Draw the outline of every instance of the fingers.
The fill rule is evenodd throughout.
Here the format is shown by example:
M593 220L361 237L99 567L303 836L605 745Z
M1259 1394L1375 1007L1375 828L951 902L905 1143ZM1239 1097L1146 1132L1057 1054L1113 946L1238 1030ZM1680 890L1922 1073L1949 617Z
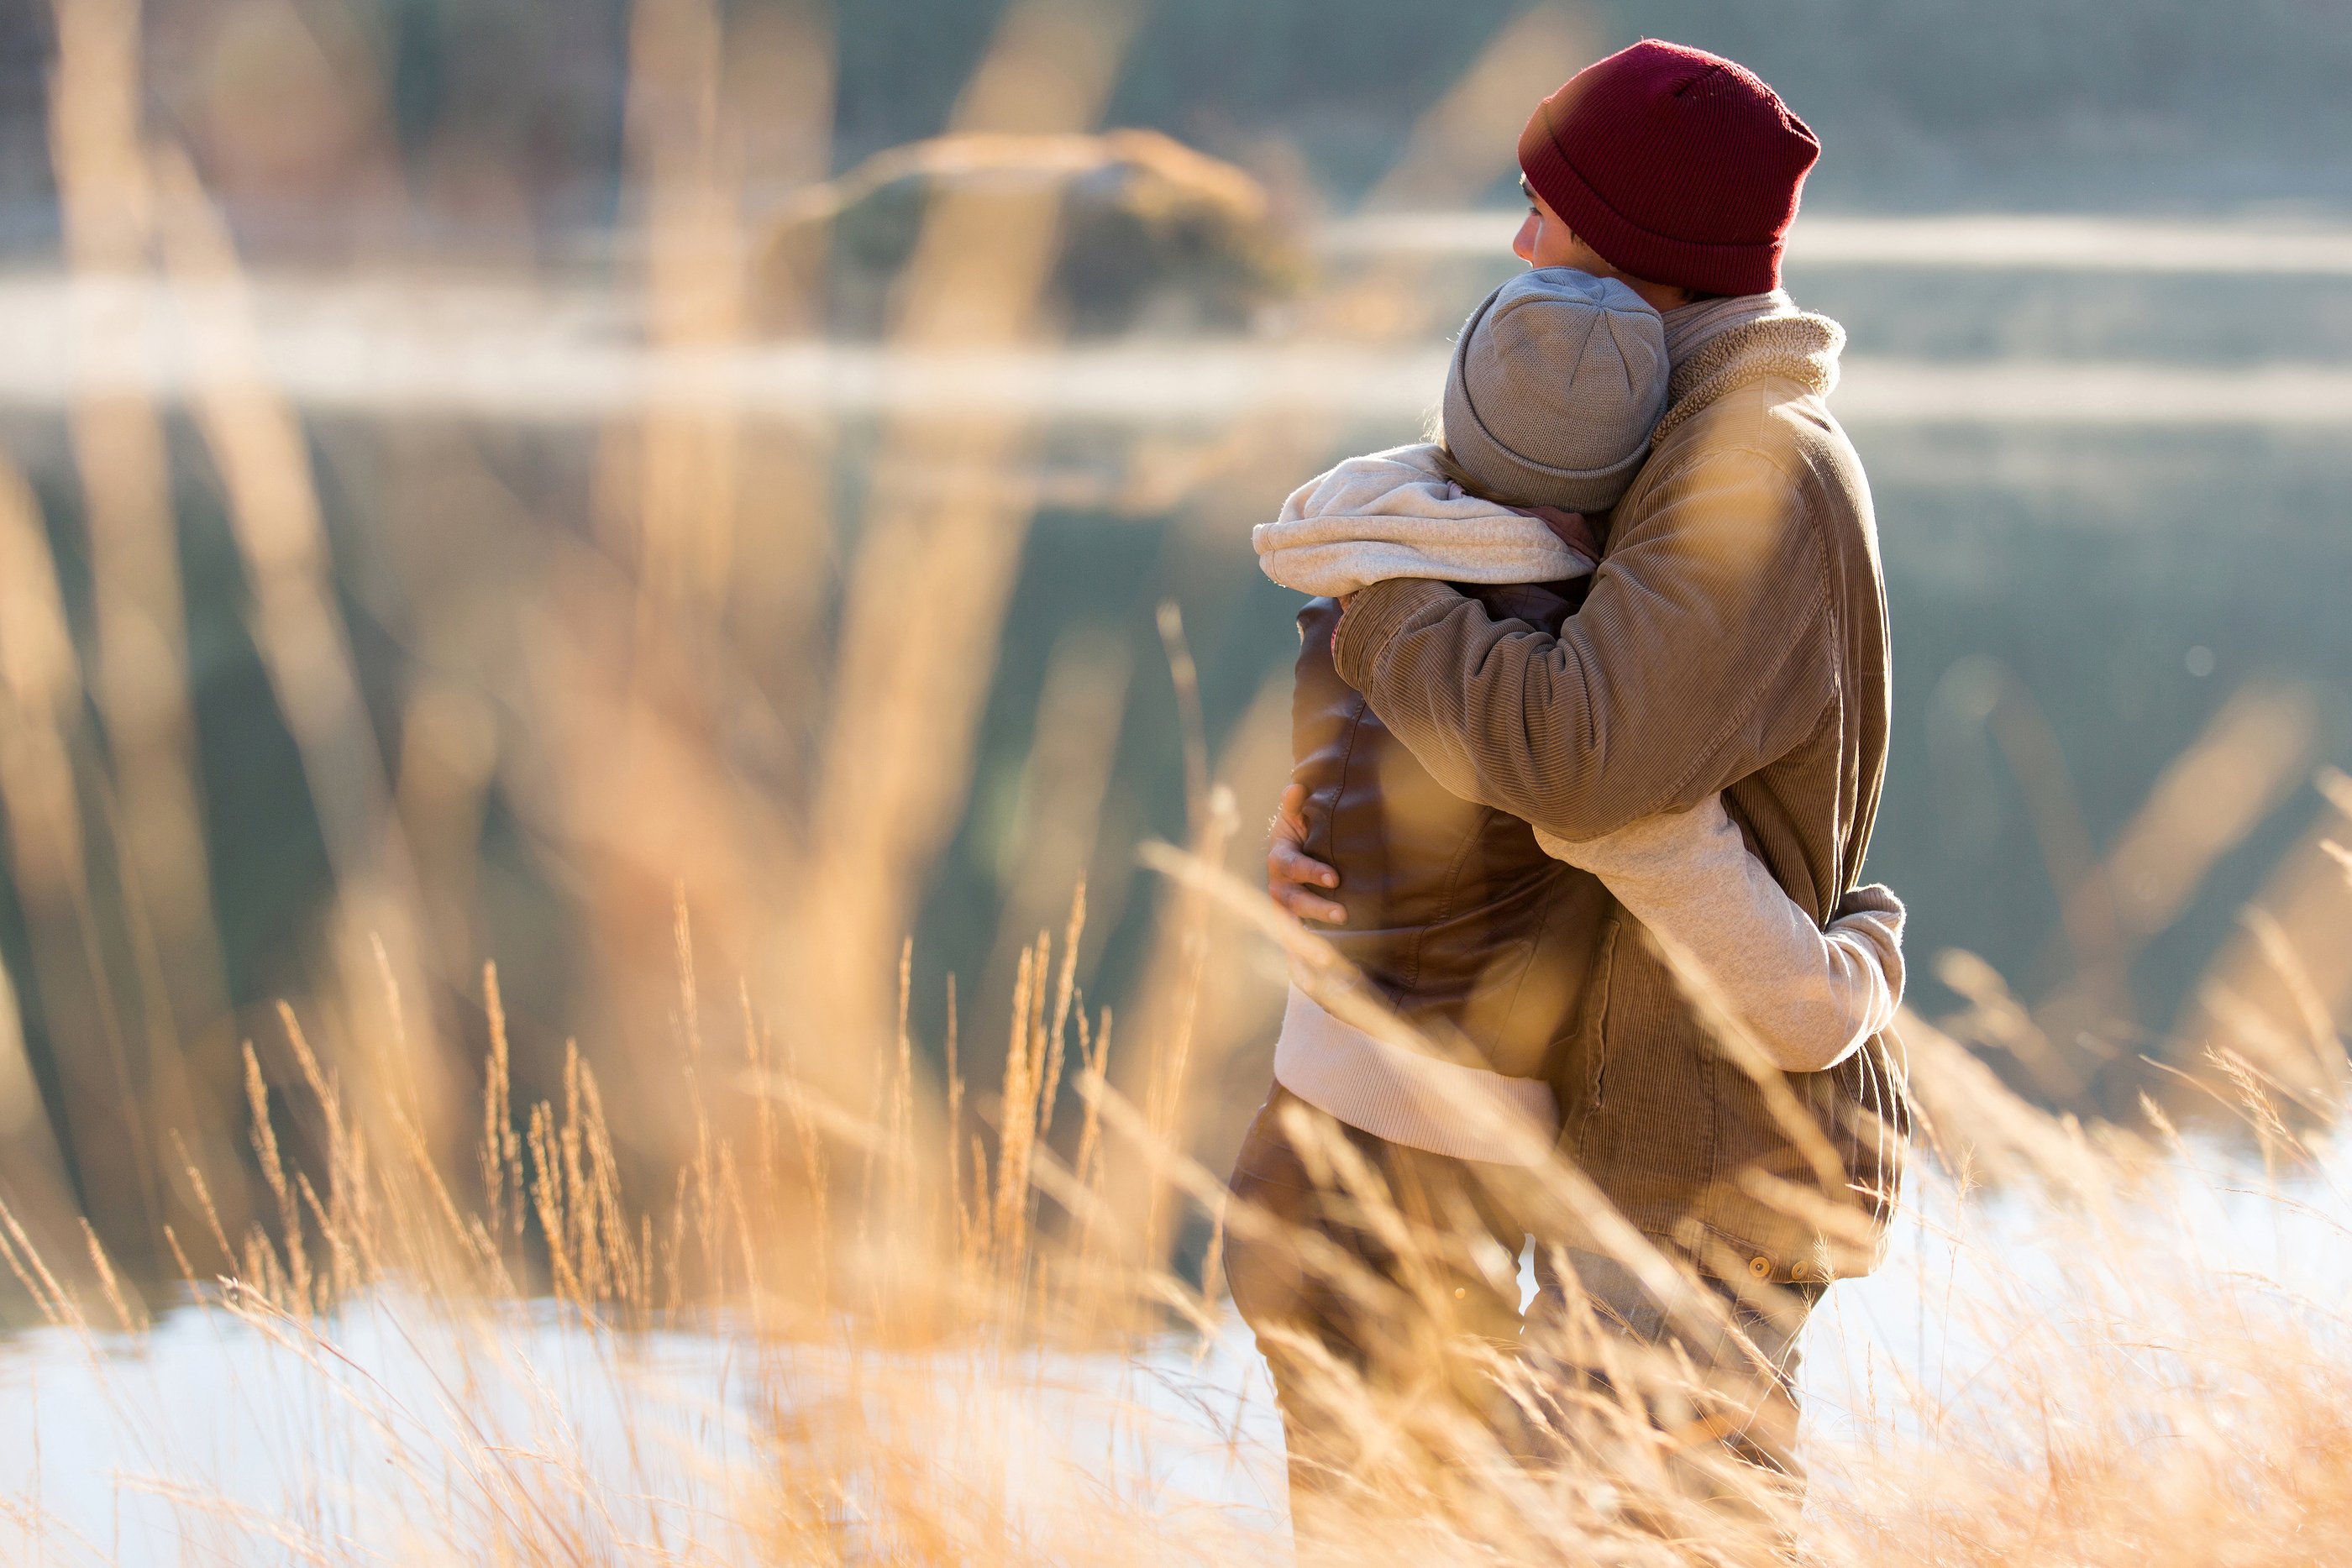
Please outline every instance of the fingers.
M1269 845L1267 861L1269 878L1305 887L1330 888L1338 885L1338 873L1328 865L1305 854L1288 841L1277 839Z
M1276 839L1286 838L1295 845L1303 844L1307 834L1303 809L1308 793L1304 785L1295 782L1286 787L1280 799L1276 823Z
M1300 847L1307 836L1304 812L1307 791L1296 783L1286 789L1270 832L1267 862L1268 892L1276 904L1297 918L1340 925L1347 920L1344 907L1311 890L1336 887L1339 879L1335 869L1304 853Z
M1334 925L1345 925L1347 917L1344 907L1296 883L1269 877L1268 894L1279 906L1298 919Z

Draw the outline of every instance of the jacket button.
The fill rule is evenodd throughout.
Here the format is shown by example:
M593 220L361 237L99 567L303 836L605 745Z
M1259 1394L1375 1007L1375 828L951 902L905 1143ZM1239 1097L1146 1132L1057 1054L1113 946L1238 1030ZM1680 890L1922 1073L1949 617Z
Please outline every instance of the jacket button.
M1768 1258L1759 1255L1750 1260L1748 1268L1752 1276L1759 1280L1768 1279L1773 1270Z

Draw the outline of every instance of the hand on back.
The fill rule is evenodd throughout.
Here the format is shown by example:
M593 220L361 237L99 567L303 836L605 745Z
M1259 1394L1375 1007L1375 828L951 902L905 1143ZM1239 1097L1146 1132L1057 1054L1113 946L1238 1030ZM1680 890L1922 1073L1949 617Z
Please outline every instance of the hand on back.
M1331 867L1305 854L1303 848L1308 833L1304 813L1307 792L1303 786L1295 783L1286 788L1270 828L1267 870L1268 893L1276 904L1297 918L1330 925L1345 925L1345 907L1312 890L1337 887L1339 873Z

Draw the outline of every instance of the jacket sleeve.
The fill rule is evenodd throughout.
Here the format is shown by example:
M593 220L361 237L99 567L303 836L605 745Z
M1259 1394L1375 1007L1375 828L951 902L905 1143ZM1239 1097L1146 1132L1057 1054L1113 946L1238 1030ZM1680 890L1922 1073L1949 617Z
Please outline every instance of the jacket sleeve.
M1339 671L1432 775L1455 794L1511 813L1566 841L1592 839L1643 817L1685 809L1783 756L1812 731L1832 701L1837 682L1826 555L1799 480L1759 450L1718 447L1664 482L1638 517L1622 515L1582 608L1553 637L1516 622L1492 622L1479 604L1436 582L1377 583L1351 601L1334 645Z
M1848 894L1826 932L1789 896L1745 841L1717 796L1709 796L1690 810L1643 819L1597 839L1572 843L1538 831L1538 841L1552 856L1592 873L1657 941L1686 987L1704 995L1737 1021L1772 1066L1786 1071L1819 1071L1832 1067L1893 1022L1904 989L1903 906L1888 890L1874 885Z

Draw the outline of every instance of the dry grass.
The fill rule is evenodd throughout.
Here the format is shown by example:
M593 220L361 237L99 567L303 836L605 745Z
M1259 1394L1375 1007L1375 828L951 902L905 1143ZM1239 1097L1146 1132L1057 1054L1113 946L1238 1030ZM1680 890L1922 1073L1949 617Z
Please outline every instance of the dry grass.
M447 1169L401 1109L350 1104L294 1019L247 1061L256 1163L277 1211L234 1238L214 1212L174 1251L236 1261L187 1272L198 1305L153 1325L89 1242L87 1285L68 1285L8 1214L0 1255L52 1326L38 1353L53 1376L106 1392L121 1493L218 1561L715 1562L1282 1561L1288 1542L1261 1501L1275 1460L1263 1419L1241 1425L1232 1326L1211 1278L1142 1249L1172 1207L1214 1212L1219 1185L1107 1081L1118 1048L1075 999L1069 960L1080 925L1023 954L992 1130L975 1127L962 1080L934 1099L909 1048L886 1058L879 1113L850 1111L772 1054L772 1033L750 1011L706 1025L684 911L677 924L683 1050L675 1092L693 1103L696 1152L666 1196L641 1203L622 1175L597 1075L574 1058L556 1101L513 1105L503 1035L494 1035L475 1160ZM1969 1280L1935 1301L1937 1354L1815 1371L1843 1403L1816 1427L1806 1504L1620 1397L1568 1398L1531 1382L1523 1355L1428 1334L1416 1354L1455 1384L1542 1405L1574 1458L1537 1464L1498 1441L1478 1402L1365 1383L1334 1364L1322 1392L1360 1444L1330 1552L1345 1561L1940 1563L2305 1563L2345 1524L2352 1352L2338 1293L2310 1294L2311 1264L2284 1256L2273 1278L2244 1267L2250 1228L2341 1245L2327 1158L2273 1121L2278 1184L2195 1145L2081 1129L2024 1106L1960 1049L1916 1021L1908 1031L1939 1164L1914 1187L1915 1249ZM1413 1227L1337 1148L1335 1179L1406 1257L1397 1282L1371 1280L1302 1236L1301 1255L1401 1325L1436 1314L1459 1242ZM133 1344L167 1357L201 1320L232 1341L229 1408L150 1432ZM1610 1347L1619 1389L1652 1403L1699 1397L1687 1364ZM297 1168L270 1131L273 1115L325 1130L317 1163ZM10 1510L24 1540L73 1556L29 1495ZM1606 1239L1572 1170L1553 1171L1549 1194ZM1054 1126L1045 1088L1061 1072L1080 1085L1078 1123ZM275 1479L223 1475L204 1421L234 1422L236 1465ZM262 1056L300 1086L292 1106L274 1104ZM2243 1073L2241 1105L2267 1120L2263 1088ZM1267 1222L1239 1207L1223 1217L1235 1232ZM1932 1261L1904 1286L1935 1295ZM1620 1235L1629 1260L1662 1261Z

